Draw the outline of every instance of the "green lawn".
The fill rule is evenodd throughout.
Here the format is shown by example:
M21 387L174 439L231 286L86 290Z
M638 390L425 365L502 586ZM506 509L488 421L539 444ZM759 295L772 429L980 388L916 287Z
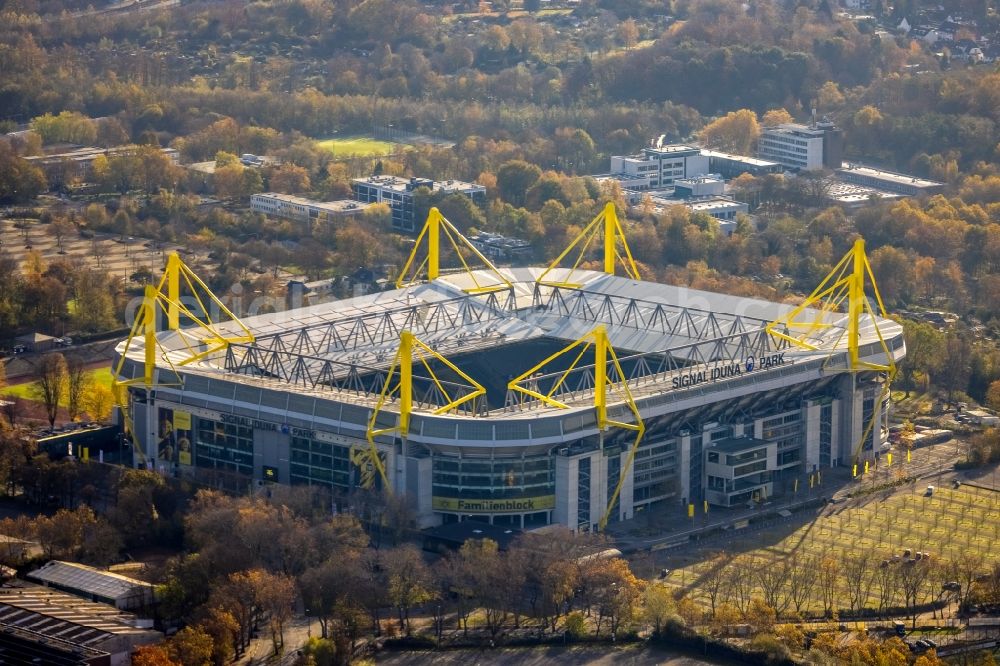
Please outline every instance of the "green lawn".
M112 375L110 367L104 367L92 370L86 373L89 380L96 385L104 385L110 388L112 380ZM9 386L4 391L5 394L12 395L27 399L34 399L32 392L32 383L31 381Z
M356 137L333 138L316 141L317 147L330 152L339 157L362 156L379 156L388 155L399 151L404 145L391 142L374 139L370 137L360 136Z

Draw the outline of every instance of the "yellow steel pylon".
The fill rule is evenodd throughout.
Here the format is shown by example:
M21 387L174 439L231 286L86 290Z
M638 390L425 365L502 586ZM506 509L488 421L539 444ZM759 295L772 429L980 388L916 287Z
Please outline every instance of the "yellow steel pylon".
M810 296L792 311L767 325L768 333L805 349L816 350L820 345L829 347L832 355L840 345L843 338L847 334L849 369L852 373L867 370L886 373L886 380L878 404L882 404L897 373L897 367L893 356L878 326L877 316L888 317L866 253L864 240L859 238ZM861 319L868 316L886 358L886 363L873 363L859 358ZM847 326L832 344L820 338L821 334L835 325L831 321L846 304L847 312ZM872 432L878 411L873 409L873 415L853 453L854 463L858 460L864 442ZM876 313L866 293L866 286L869 282L878 308Z
M485 394L486 389L446 358L415 337L411 331L403 330L400 334L400 343L369 421L366 436L369 446L366 459L359 451L355 464L361 465L360 459L371 463L381 476L386 491L391 492L391 486L375 444L375 437L388 434L397 434L403 437L408 436L410 419L413 409L413 362L415 356L423 365L436 388L448 403L433 410L432 414L443 414L451 411L463 404ZM442 363L471 385L475 389L466 395L452 398L428 362L429 357ZM376 429L376 421L386 403L398 397L399 413L396 425Z
M603 239L603 272L615 276L617 262L621 263L626 275L636 280L641 279L638 268L633 258L622 226L618 218L614 203L609 201L602 211L580 232L566 248L545 270L537 279L537 283L553 286L571 288L580 288L580 284L571 281L571 277L586 257L589 249L599 234ZM564 279L555 281L545 279L547 275L558 267L564 258L574 250L579 245L579 252L573 265ZM620 240L623 254L618 251L618 240Z
M598 428L603 431L612 426L635 431L636 436L606 509L598 525L601 530L606 526L625 479L630 470L638 447L645 432L645 425L629 388L623 371L616 354L608 339L605 325L598 325L589 333L545 359L509 382L507 389L535 398L552 407L565 409L569 406L553 397L592 346L594 353L594 406L596 411ZM524 385L533 383L533 376L554 360L579 348L579 350L568 368L564 370L546 393ZM608 388L618 391L634 417L634 423L615 421L608 418ZM617 374L614 379L608 377L607 367L609 358Z
M475 287L463 290L469 293L484 293L514 288L509 280L458 231L440 212L437 208L432 207L427 219L402 270L397 278L396 287L403 288L417 282L421 274L426 270L427 280L434 281L441 275L441 239L442 235L447 239L462 265L464 271L471 279ZM481 284L463 256L463 248L478 258L498 282L492 284ZM412 272L421 243L426 237L427 247L426 255L423 260Z
M175 251L169 255L164 273L157 287L147 285L123 351L115 368L112 387L116 403L124 416L126 431L132 433L134 429L128 408L128 386L141 386L149 389L155 384L168 385L180 383L158 381L155 373L158 357L176 373L176 366L195 362L224 349L231 343L253 342L254 336L247 328L182 261ZM120 381L129 349L136 338L142 338L144 344L143 373L141 377ZM167 330L175 330L185 346L169 353L162 348L156 336L157 311L162 311L166 317ZM235 333L221 332L206 305L206 301L215 305L221 315L237 324L240 330ZM192 307L184 303L181 294L181 285L187 285ZM194 325L183 329L179 326L182 314Z

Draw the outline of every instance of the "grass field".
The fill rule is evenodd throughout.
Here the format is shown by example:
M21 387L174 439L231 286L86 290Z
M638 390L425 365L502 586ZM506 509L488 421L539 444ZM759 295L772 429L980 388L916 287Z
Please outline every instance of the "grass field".
M363 156L381 156L395 153L403 148L403 144L396 143L374 139L369 137L360 136L355 137L331 138L317 141L316 145L321 149L328 151L338 157Z
M868 571L874 571L884 559L903 555L903 549L930 553L932 562L940 564L955 561L966 553L981 556L985 559L984 572L1000 559L996 545L1000 540L1000 493L965 485L955 488L938 487L932 496L925 496L925 485L907 486L888 496L873 495L867 503L832 506L815 520L790 532L776 528L743 537L748 543L767 544L745 553L753 559L753 569L777 568L784 560L813 569L824 557L840 564L837 599L848 599L848 586L843 563L860 553L871 553L876 562ZM692 599L708 604L704 586L713 576L713 562L704 561L673 570L667 578L667 584L686 590ZM818 613L823 610L819 590L813 590L803 610ZM864 607L879 608L878 585L872 584ZM722 548L739 550L733 538ZM892 605L902 605L897 597ZM787 580L783 589L788 592Z
M112 375L110 367L101 367L87 372L86 374L89 381L97 385L103 385L110 388L112 380ZM12 395L27 399L34 399L32 392L32 382L29 382L13 385L4 390L5 394Z

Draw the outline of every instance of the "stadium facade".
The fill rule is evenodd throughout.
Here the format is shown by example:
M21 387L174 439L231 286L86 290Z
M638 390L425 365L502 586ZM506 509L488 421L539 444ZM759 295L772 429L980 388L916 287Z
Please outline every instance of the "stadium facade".
M853 368L844 334L849 328L846 315L822 315L825 324L807 349L770 332L767 325L791 312L792 306L641 281L594 271L575 270L572 287L538 280L543 268L499 269L510 288L475 292L472 273L458 273L399 289L241 320L252 336L217 349L202 340L196 357L182 329L156 332L154 355L145 354L150 336L119 345L119 380L126 383L137 460L162 470L235 490L266 482L319 486L340 497L373 480L407 496L422 527L468 519L527 528L555 523L581 529L596 528L609 505L610 521L626 519L641 511L698 504L735 506L790 491L796 479L873 454L886 438L886 372ZM383 476L373 474L368 435L373 422L389 426L400 421L399 400L382 401L402 331L407 331L485 388L482 395L442 412L455 396L471 389L459 374L439 383L429 375L451 372L434 355L413 366L412 410L406 432L374 437ZM627 384L630 401L612 391L608 396L608 418L634 423L633 403L646 430L632 458L633 430L599 425L595 409L595 358L584 351L573 366L564 354L528 380L529 393L511 391L510 380L602 325L619 367L607 360L611 383ZM887 348L897 363L904 353L902 327L875 315L859 319L857 353L861 361L884 365ZM156 358L152 380L143 385L144 363ZM238 322L225 322L218 329L239 334ZM531 394L553 396L558 406L533 398Z

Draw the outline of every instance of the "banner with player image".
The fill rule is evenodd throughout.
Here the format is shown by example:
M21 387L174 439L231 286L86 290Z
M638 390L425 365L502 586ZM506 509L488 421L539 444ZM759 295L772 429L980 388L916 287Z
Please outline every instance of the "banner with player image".
M193 465L192 424L192 415L188 412L164 408L159 409L159 425L158 460L160 464L175 463L186 466Z

